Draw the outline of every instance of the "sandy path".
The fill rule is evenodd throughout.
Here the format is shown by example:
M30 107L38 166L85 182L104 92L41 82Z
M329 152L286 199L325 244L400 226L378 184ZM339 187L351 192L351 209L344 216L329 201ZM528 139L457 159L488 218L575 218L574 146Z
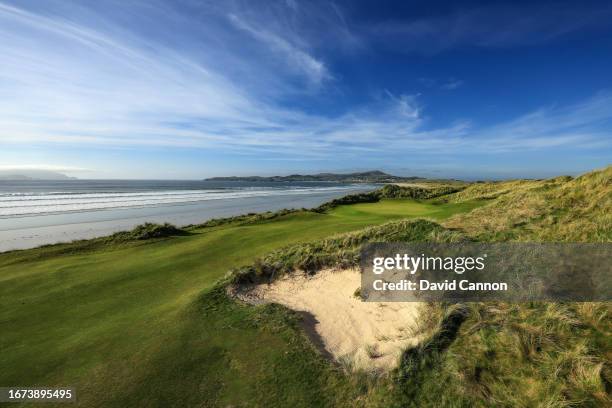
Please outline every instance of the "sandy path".
M281 278L270 285L263 284L242 293L241 298L251 302L272 302L284 305L294 310L309 313L313 318L314 330L319 337L324 347L337 361L357 369L389 369L397 366L402 350L417 343L419 338L414 335L419 314L422 305L418 303L380 302L363 302L354 295L356 289L360 287L360 275L358 270L331 270L327 269L308 277L303 274L295 274Z

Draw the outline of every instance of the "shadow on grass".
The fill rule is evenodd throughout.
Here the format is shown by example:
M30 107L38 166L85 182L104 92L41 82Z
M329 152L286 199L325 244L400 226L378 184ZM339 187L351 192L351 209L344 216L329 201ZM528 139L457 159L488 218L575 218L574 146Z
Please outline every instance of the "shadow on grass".
M467 306L459 304L449 310L440 323L438 332L425 342L415 347L408 349L402 354L399 368L398 369L398 381L403 382L410 381L414 386L416 378L417 380L424 372L433 369L441 361L441 356L457 337L460 327L467 318L469 314L469 310Z
M78 254L90 252L102 249L125 248L129 245L133 246L145 244L156 240L184 236L197 235L197 233L180 228L168 223L160 224L147 223L136 226L132 230L117 232L111 235L90 239L76 240L68 242L42 245L38 247L30 249L23 249L7 251L0 254L0 265L5 266L24 261L40 260L62 255Z

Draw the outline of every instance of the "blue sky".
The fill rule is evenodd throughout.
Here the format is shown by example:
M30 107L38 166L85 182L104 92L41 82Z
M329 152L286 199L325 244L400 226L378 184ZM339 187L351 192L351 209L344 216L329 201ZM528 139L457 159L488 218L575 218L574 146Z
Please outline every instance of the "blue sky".
M51 169L86 178L200 178L209 176L382 169L396 174L464 178L545 177L560 174L574 174L612 164L612 4L608 2L520 2L260 1L68 1L0 1L0 170Z

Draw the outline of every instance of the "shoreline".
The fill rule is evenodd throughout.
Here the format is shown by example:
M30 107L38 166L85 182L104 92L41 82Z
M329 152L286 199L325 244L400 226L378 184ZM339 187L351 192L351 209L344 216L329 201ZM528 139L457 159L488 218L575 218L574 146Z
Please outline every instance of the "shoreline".
M356 186L356 189L328 192L316 192L300 195L282 195L258 197L247 197L236 199L224 199L166 205L76 212L7 218L0 219L0 231L2 235L0 242L0 254L11 251L30 249L46 245L69 243L73 241L103 237L118 232L130 230L136 226L147 222L158 223L170 223L180 227L203 223L214 219L230 217L253 213L260 213L285 209L314 208L328 201L350 195L374 190L374 187Z

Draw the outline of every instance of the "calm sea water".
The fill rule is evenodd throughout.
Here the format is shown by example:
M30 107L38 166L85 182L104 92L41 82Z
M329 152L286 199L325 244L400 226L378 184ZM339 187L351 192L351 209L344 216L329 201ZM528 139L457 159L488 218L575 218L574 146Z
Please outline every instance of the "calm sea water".
M96 237L127 229L144 222L169 222L179 225L199 223L209 219L286 208L311 208L331 199L353 193L372 190L374 185L315 182L293 182L289 183L188 181L124 180L67 180L63 181L0 181L0 251L33 247L44 244Z

